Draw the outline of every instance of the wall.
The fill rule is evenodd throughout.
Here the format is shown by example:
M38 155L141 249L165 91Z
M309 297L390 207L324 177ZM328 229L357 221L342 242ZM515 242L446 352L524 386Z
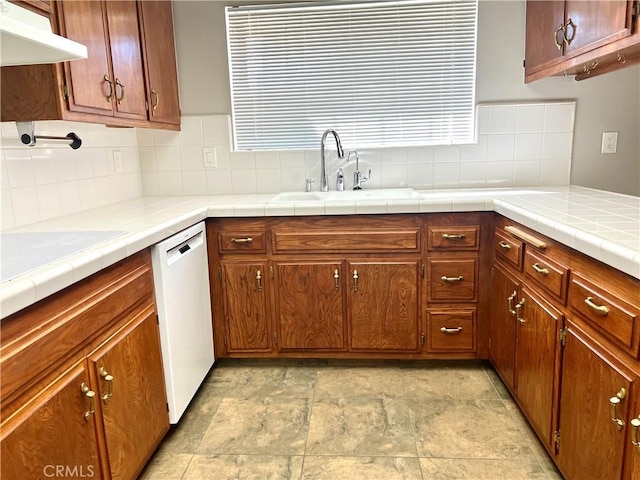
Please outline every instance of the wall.
M525 1L504 1L480 0L479 7L477 85L477 102L516 102L549 99L577 99L571 183L624 193L640 195L640 86L640 66L632 67L610 74L579 82L569 78L551 78L524 85L522 63L524 52ZM230 104L224 17L224 2L182 0L174 4L174 13L182 112L186 115L230 114ZM618 153L606 155L600 153L602 131L619 131Z
M142 182L135 129L107 128L103 126L73 122L36 122L35 133L41 135L65 136L73 130L84 142L77 151L64 144L38 144L32 148L20 144L15 122L2 122L1 126L2 142L0 146L1 214L0 227L4 230L141 196L142 192ZM114 168L113 151L119 151L123 170L117 173Z

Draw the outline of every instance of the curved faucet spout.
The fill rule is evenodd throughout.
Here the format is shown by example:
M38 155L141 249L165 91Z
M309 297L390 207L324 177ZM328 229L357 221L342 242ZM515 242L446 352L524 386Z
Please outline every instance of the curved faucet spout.
M335 139L337 147L338 158L344 158L344 151L338 133L333 129L327 129L322 135L320 152L321 162L321 191L325 192L329 190L328 174L325 156L325 145L326 139L329 134L333 135Z

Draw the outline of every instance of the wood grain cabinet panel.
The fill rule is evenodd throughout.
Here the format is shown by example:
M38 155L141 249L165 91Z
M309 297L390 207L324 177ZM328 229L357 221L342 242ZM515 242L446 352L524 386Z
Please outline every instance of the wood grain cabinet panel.
M454 310L442 309L444 310L432 309L428 310L428 350L435 352L475 352L476 308L459 308Z
M476 225L474 226L457 226L431 226L427 227L427 246L429 251L442 251L453 250L457 251L478 250L480 241L480 227Z
M331 262L323 263L277 262L275 266L276 288L275 298L276 320L278 335L278 349L282 351L287 350L341 350L344 346L344 334L343 291L346 283L343 277L341 263Z
M433 301L462 302L466 301L471 302L477 300L477 284L476 280L477 276L478 263L476 258L471 258L465 259L458 256L454 258L436 258L428 259L427 265L428 275L428 300Z
M523 262L524 245L522 241L513 237L503 230L498 228L496 228L494 235L494 254L495 258L505 262L507 265L511 265L518 270L522 270Z
M569 274L569 268L538 252L533 251L529 246L525 252L524 267L524 271L528 278L532 280L561 302L562 304L566 304L566 296Z
M354 262L348 262L347 299L351 350L380 351L419 351L419 312L418 283L419 261L405 261Z

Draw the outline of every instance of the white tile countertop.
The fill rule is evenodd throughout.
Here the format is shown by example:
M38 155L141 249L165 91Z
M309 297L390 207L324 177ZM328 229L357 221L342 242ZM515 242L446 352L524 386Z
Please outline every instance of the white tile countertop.
M497 189L439 190L421 191L414 198L394 199L368 199L350 198L343 201L313 201L273 202L275 195L230 195L185 197L143 197L10 230L2 233L85 231L90 232L109 231L128 232L112 239L96 244L0 283L0 313L3 318L170 236L208 217L288 216L481 211L495 211L640 280L640 198L575 186Z

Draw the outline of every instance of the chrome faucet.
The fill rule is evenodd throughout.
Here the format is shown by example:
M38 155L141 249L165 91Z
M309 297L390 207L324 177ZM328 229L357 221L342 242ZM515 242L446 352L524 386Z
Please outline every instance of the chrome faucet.
M367 177L363 177L361 172L359 170L359 158L358 154L356 150L349 150L346 157L347 163L350 159L352 154L354 154L356 159L356 168L354 174L354 181L353 190L362 190L362 183L364 183L370 179L372 172L370 168Z
M329 190L328 175L326 162L325 155L325 142L328 135L331 134L333 135L336 141L338 157L341 160L344 156L344 152L338 133L332 129L328 129L322 134L320 155L321 157L321 186L320 190L323 192L327 192Z

